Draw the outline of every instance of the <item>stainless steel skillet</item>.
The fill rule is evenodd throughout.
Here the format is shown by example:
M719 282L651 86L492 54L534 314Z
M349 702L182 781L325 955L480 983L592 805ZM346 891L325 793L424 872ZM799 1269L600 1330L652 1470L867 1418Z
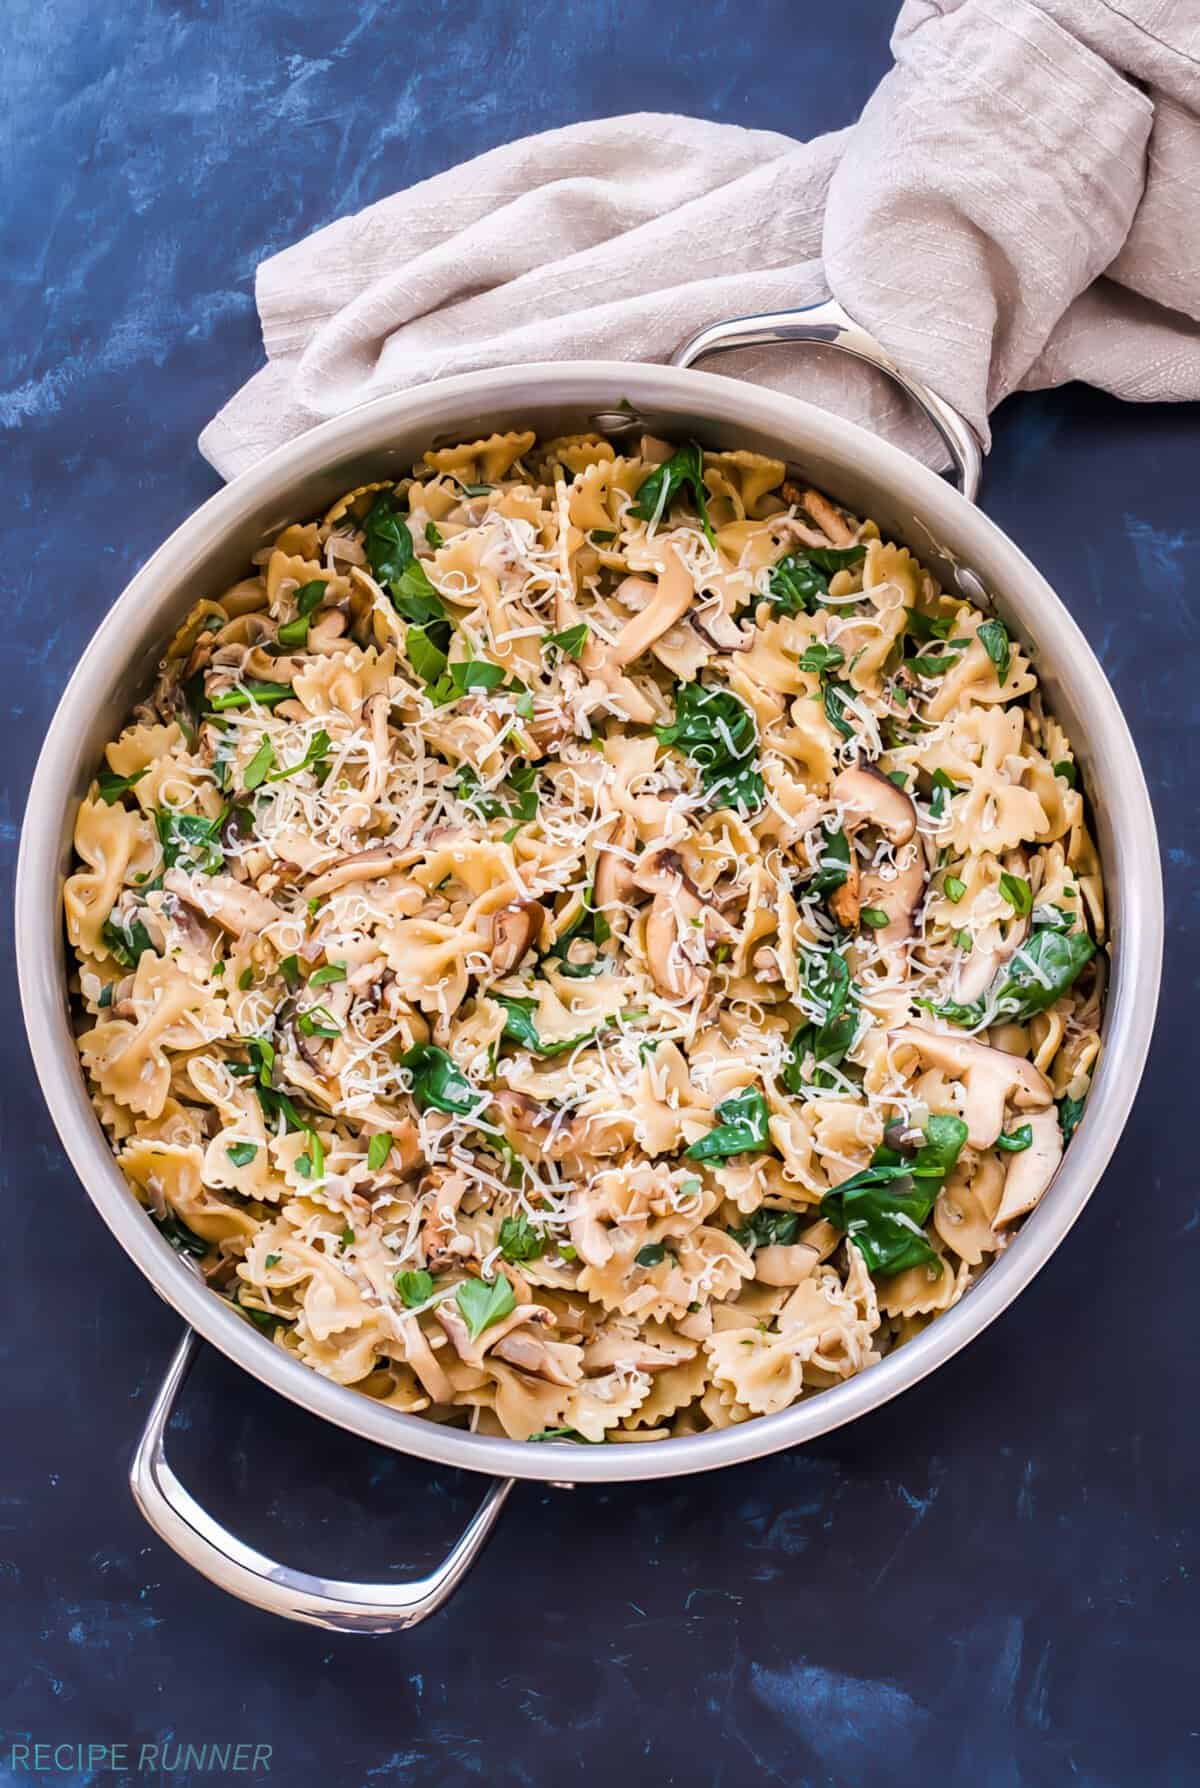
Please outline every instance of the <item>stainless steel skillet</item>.
M342 1631L381 1632L416 1624L444 1602L479 1552L515 1478L577 1483L661 1478L727 1466L803 1443L880 1405L932 1372L996 1318L1053 1253L1090 1197L1120 1136L1141 1077L1155 1016L1162 944L1162 883L1153 816L1137 755L1116 699L1086 640L1054 592L1014 543L974 505L982 459L969 426L934 393L899 374L872 340L831 306L717 324L683 346L670 367L591 361L513 367L458 377L362 406L283 447L209 500L164 543L119 597L80 662L52 720L34 776L22 833L15 910L22 1002L36 1069L55 1124L86 1190L120 1245L187 1324L131 1465L132 1492L155 1531L212 1582L262 1609ZM128 1192L88 1100L69 1026L60 902L76 811L102 749L149 683L165 642L192 600L233 583L263 539L285 522L318 511L349 487L405 468L427 445L471 438L521 422L548 436L595 426L699 439L708 448L747 446L782 457L859 514L869 514L971 600L995 606L1034 655L1048 697L1075 744L1094 818L1111 911L1114 943L1104 1051L1084 1120L1050 1191L1015 1240L962 1301L882 1364L781 1414L725 1430L641 1446L531 1445L468 1434L389 1410L312 1372L241 1321L164 1242ZM438 1571L412 1584L332 1582L261 1556L216 1522L178 1481L164 1454L165 1429L200 1336L272 1388L332 1424L412 1456L480 1472L493 1481L476 1515ZM776 342L827 344L879 366L900 382L937 427L958 471L961 493L886 441L803 402L690 368L704 354Z

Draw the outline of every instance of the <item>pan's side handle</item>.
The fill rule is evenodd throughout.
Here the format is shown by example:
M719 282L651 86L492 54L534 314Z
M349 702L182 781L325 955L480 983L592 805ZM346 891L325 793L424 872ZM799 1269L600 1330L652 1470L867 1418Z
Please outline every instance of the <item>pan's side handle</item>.
M973 429L953 407L924 384L901 371L874 338L852 321L834 300L804 309L736 318L712 324L682 343L671 356L671 364L685 369L707 355L737 348L807 344L830 347L871 364L899 385L921 409L937 431L953 462L963 494L973 503L977 498L982 472L982 450Z
M279 1564L238 1539L201 1506L176 1477L165 1456L165 1432L177 1398L195 1356L197 1337L189 1328L175 1352L148 1417L130 1467L130 1485L139 1508L151 1527L182 1559L219 1588L267 1612L340 1632L383 1633L415 1626L441 1607L465 1576L486 1541L513 1483L510 1478L494 1484L446 1558L430 1575L407 1583L364 1583L325 1579Z

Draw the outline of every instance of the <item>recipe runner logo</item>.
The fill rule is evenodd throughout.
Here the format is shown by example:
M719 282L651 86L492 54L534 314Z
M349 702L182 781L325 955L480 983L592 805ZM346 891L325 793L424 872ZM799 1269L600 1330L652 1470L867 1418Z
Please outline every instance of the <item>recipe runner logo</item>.
M11 1771L33 1775L80 1773L143 1773L169 1776L183 1772L261 1775L270 1773L273 1745L243 1741L186 1743L172 1739L134 1743L102 1741L39 1741L31 1738L9 1742L7 1762Z

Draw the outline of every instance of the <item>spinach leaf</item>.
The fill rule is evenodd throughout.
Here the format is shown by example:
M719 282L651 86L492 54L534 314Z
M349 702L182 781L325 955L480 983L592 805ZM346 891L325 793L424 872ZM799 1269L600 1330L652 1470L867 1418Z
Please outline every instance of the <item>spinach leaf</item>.
M545 1253L547 1242L545 1231L532 1224L524 1213L503 1219L498 1236L498 1244L504 1259L514 1263L526 1262L539 1258Z
M510 1281L501 1273L492 1281L469 1277L455 1288L455 1301L467 1324L471 1340L476 1340L489 1327L514 1310L516 1300Z
M853 1043L858 1026L858 1011L848 1009L851 985L849 968L845 957L836 950L823 956L812 955L807 958L805 968L805 986L809 998L824 1009L820 1021L811 1021L800 1027L791 1038L780 1076L785 1089L796 1096L808 1085L826 1089L836 1084L830 1070L839 1066ZM805 1065L810 1055L813 1062L811 1077L805 1075Z
M161 1235L175 1251L198 1259L208 1254L212 1244L197 1235L176 1215L170 1214L162 1218L152 1217Z
M800 1221L799 1213L762 1206L752 1213L745 1225L739 1228L732 1228L727 1232L748 1252L753 1254L757 1248L775 1245L789 1246L794 1242Z
M806 648L799 658L798 663L801 670L812 673L823 674L839 667L845 663L845 654L841 647L816 641Z
M226 1153L233 1165L238 1166L247 1165L255 1159L258 1151L256 1144L245 1142L226 1147Z
M396 507L391 493L384 492L375 502L363 522L364 544L375 580L385 587L396 610L405 619L419 626L446 620L446 610L438 593L416 555L408 523Z
M652 1268L662 1263L669 1251L664 1243L650 1243L642 1247L635 1256L635 1264L647 1268Z
M567 1427L554 1427L541 1430L527 1437L530 1443L563 1441L581 1444L603 1444L603 1439L594 1442L573 1428Z
M277 637L279 645L289 648L303 647L307 640L311 616L324 597L327 586L327 580L317 579L309 582L297 589L295 595L298 613L295 619L280 626Z
M329 962L312 974L307 985L314 988L323 985L339 982L347 979L347 965L343 962Z
M995 1146L1002 1151L1014 1153L1022 1152L1031 1146L1033 1138L1032 1128L1027 1122L1010 1133L1003 1133L997 1138Z
M751 1086L723 1101L716 1109L717 1125L685 1151L687 1158L698 1160L724 1159L747 1152L763 1150L770 1146L768 1127L768 1110L764 1096L759 1087Z
M660 744L681 750L700 771L701 785L717 803L753 811L762 805L765 790L762 777L756 766L757 725L749 709L729 690L695 683L677 683L675 717L671 724L654 728Z
M873 1163L826 1193L821 1202L821 1215L848 1234L872 1273L894 1274L919 1264L933 1265L939 1258L923 1232L942 1183L955 1164L966 1139L967 1127L960 1118L936 1115L929 1118L922 1147L909 1162L887 1148L879 1150Z
M1039 1012L1045 1011L1070 987L1096 950L1095 942L1083 931L1068 933L1048 926L1036 928L1027 943L1018 950L979 999L969 1004L941 1003L918 999L916 1003L953 1024L974 1029L986 1020L1009 1019L1020 1024Z
M486 1103L486 1096L471 1084L444 1049L432 1044L417 1044L400 1057L400 1065L411 1072L413 1097L420 1110L434 1109L456 1116L473 1116L478 1114Z
M404 1304L410 1308L416 1308L428 1302L434 1291L434 1280L428 1271L421 1269L398 1272L394 1278L394 1284Z
M847 702L854 699L854 691L846 682L827 677L823 678L823 704L826 718L844 740L855 737L855 729L846 712Z
M1052 767L1055 775L1063 778L1071 788L1075 788L1078 783L1077 769L1073 761L1066 759L1055 761Z
M312 769L320 783L327 771L324 761L329 755L331 748L330 734L322 728L317 730L310 739L303 756L295 764L272 769L265 776L266 782L275 782L288 779L308 769Z
M931 616L915 609L908 609L906 615L905 633L918 642L925 643L937 639L944 640L948 638L955 621L955 616Z
M703 454L698 442L690 442L649 474L640 487L630 513L648 523L665 517L677 495L686 489L699 515L704 532L711 545L715 539L707 508L707 494L703 479Z
M504 1008L506 1015L502 1035L539 1056L550 1058L569 1053L595 1036L600 1027L596 1026L572 1038L545 1044L541 1039L532 1017L537 1005L537 1000L511 997L497 994L493 998Z
M177 866L186 871L198 871L209 875L218 873L224 866L224 852L218 835L224 815L210 821L199 815L183 814L171 809L159 809L155 815L156 829L163 853L164 864L169 869Z
M154 947L146 928L138 918L123 921L111 915L102 923L101 938L112 956L124 967L136 970L142 954L146 951L153 951Z
M905 661L905 668L917 676L930 678L941 676L957 664L959 656L966 648L968 642L962 641L946 640L940 653L915 656Z
M536 766L515 760L509 772L507 786L511 793L510 799L502 798L502 791L483 787L477 772L469 764L462 767L453 786L454 795L478 818L488 821L498 818L508 818L523 824L533 819L537 815L539 801Z
M1004 622L998 619L990 619L981 624L978 630L978 637L995 667L998 682L1002 685L1006 682L1010 665L1011 651L1010 638Z
M859 563L866 554L865 544L844 548L809 548L786 555L773 566L768 578L768 599L780 615L814 613L828 595L831 574Z
M407 628L405 636L405 653L418 677L428 684L436 683L446 671L448 662L446 651L436 643L429 628L413 624Z
M839 827L831 833L821 827L825 839L824 852L820 867L805 883L805 891L825 895L834 892L846 882L849 874L850 856L850 845L845 831Z
M116 803L124 793L132 789L147 773L149 766L145 766L128 776L121 776L108 769L102 770L97 777L99 795L105 804L110 806Z
M465 660L449 664L447 670L428 686L426 692L433 705L440 707L457 700L473 690L495 690L504 683L505 673L503 667L487 660Z
M1077 1099L1065 1096L1056 1103L1064 1144L1070 1141L1083 1115L1087 1097L1086 1093Z

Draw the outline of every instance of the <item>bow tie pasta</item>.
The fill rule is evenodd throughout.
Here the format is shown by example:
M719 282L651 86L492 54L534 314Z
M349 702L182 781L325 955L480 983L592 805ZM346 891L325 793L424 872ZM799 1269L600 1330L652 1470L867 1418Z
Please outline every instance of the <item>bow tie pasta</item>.
M1070 746L1005 624L942 590L910 553L758 453L580 435L539 443L528 429L426 453L408 476L351 490L321 519L289 524L224 596L198 598L80 808L64 901L82 1062L119 1164L149 1215L247 1321L321 1373L403 1411L525 1440L654 1441L776 1413L870 1366L964 1296L1046 1191L1081 1112L1098 1054L1107 957L1103 888Z

